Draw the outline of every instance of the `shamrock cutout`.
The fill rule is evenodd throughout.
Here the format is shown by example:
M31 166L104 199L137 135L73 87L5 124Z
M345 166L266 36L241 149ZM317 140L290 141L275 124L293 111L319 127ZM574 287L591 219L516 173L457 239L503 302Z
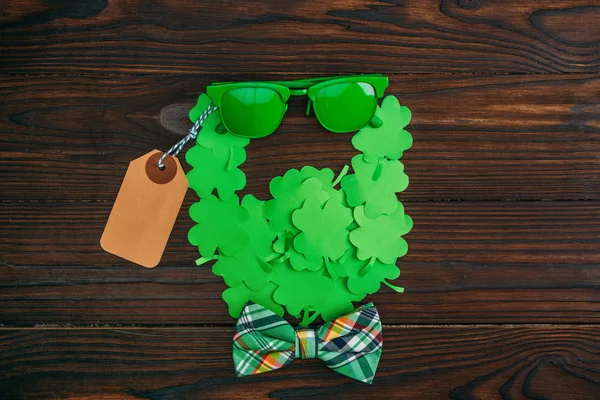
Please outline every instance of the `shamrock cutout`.
M411 118L410 110L406 107L400 105L396 97L392 96L388 96L382 101L382 106L377 108L376 115L385 123L377 128L368 125L360 130L352 139L352 143L355 148L363 152L363 158L367 163L371 163L381 158L385 157L389 159L397 160L402 156L403 152L412 146L412 137L409 132L403 129L409 122Z
M292 222L292 213L301 207L306 199L311 198L317 199L321 204L325 203L331 196L324 190L321 183L317 178L312 178L302 181L301 172L295 169L289 169L282 178L281 176L274 177L270 184L270 191L274 198L266 202L263 210L265 215L268 219L272 230L279 232L287 231L294 232L298 232Z
M305 202L303 207L293 213L293 222L295 226L302 231L293 241L295 247L297 251L305 255L307 260L319 260L325 257L335 260L339 259L351 245L348 239L349 231L345 228L350 225L352 221L352 211L333 199L329 200L323 208L317 200L310 198Z
M249 239L248 235L242 227L243 223L249 219L248 211L240 207L238 197L234 195L230 200L225 201L211 195L190 206L189 215L198 224L191 228L188 234L188 239L191 244L198 247L200 252L203 257L209 258L213 257L217 248L223 254L228 256L233 255L247 244Z
M399 292L404 290L387 282L398 277L400 272L394 261L408 250L402 235L411 229L412 221L395 195L406 188L408 180L398 159L411 144L413 138L404 129L410 120L410 111L392 97L386 97L375 114L384 123L377 128L368 126L360 130L352 140L353 146L363 152L352 159L353 174L346 175L349 169L346 165L337 177L331 169L306 166L299 170L292 169L271 181L270 190L274 199L264 202L248 194L240 202L235 192L245 187L245 175L237 168L245 161L248 139L221 132L220 114L214 111L203 123L194 147L185 158L194 167L188 175L189 184L201 197L201 201L190 208L190 214L197 223L188 234L189 241L198 247L203 257L198 264L217 258L212 271L222 277L229 288L222 293L232 317L238 317L245 303L251 300L283 316L284 308L293 315L303 314L301 326L306 326L320 315L328 321L353 310L353 303L379 290L382 283ZM190 119L195 122L210 104L210 99L203 94L190 112ZM335 189L340 181L342 189Z
M257 199L252 195L245 195L241 203L242 208L248 212L249 218L241 225L249 236L249 240L246 246L241 251L236 254L236 258L245 260L249 258L249 255L255 255L263 259L269 258L273 253L273 242L278 234L271 229L263 213L263 209L265 202Z
M204 127L199 133L197 137L197 143L203 147L210 148L216 157L227 161L227 163L235 162L234 153L239 152L240 148L244 147L249 144L249 139L238 137L233 135L228 132L222 134L213 129Z
M279 316L284 316L284 311L283 307L273 300L273 295L278 286L271 282L267 282L260 291L253 291L244 284L226 289L222 294L222 298L228 305L230 315L234 318L238 318L239 317L244 306L248 301L252 301L272 311Z
M281 254L286 254L290 248L289 244L290 240L289 238L293 236L285 232L285 234L279 234L277 239L273 244L273 250L278 253Z
M398 278L400 274L399 268L394 264L384 264L371 257L369 261L359 259L356 254L356 248L351 247L338 262L329 264L329 270L339 278L348 277L347 282L347 286L348 290L361 299L368 294L372 294L378 291L381 283L388 279L392 280Z
M196 105L189 111L188 115L191 122L195 123L207 108L212 105L212 101L206 93L202 93L198 98ZM204 122L202 125L203 127L207 126L214 129L221 124L221 119L218 112L212 112Z
M353 293L364 296L365 294L374 294L379 290L383 281L397 279L400 275L400 269L394 264L385 264L375 261L374 265L372 265L364 275L357 274L348 278L348 289ZM368 265L364 267L366 269L370 266Z
M212 270L215 275L223 277L226 284L231 287L239 286L243 281L251 290L258 291L265 285L269 278L271 271L270 265L256 256L251 255L241 261L236 258L220 255L217 262L213 266Z
M321 258L317 260L307 260L305 256L297 251L292 244L293 240L293 235L285 234L281 234L273 245L273 250L282 255L278 260L273 260L275 262L288 260L291 265L295 270L300 271L306 270L313 271L319 271L323 266L323 259Z
M297 317L304 310L309 310L317 312L322 305L325 298L333 288L333 284L331 279L321 274L321 272L301 271L295 271L288 262L283 262L275 265L272 280L275 284L279 285L272 298L278 303L285 306L289 314Z
M334 172L329 168L324 168L320 170L314 167L310 166L305 166L300 169L302 181L311 178L315 178L319 180L322 184L323 188L328 188L326 187L331 186L334 178Z
M353 311L354 307L352 301L360 301L364 296L354 294L348 290L347 282L347 278L341 278L333 280L333 289L326 297L320 310L323 320L330 321L341 316Z
M342 204L345 204L345 199L344 192L340 190L335 189L334 186L339 182L334 182L334 172L329 168L324 168L320 170L311 166L304 166L301 170L301 176L303 181L312 178L318 179L321 183L322 187L330 196L332 198L338 199ZM340 180L342 178L337 178Z
M218 158L229 161L232 157L235 148L243 148L249 144L251 139L235 136L228 132L220 133L216 130L221 124L221 120L217 111L213 111L203 123L196 140L198 145L211 149L214 155ZM196 106L190 112L190 119L195 123L207 107L211 105L211 100L206 94L202 94L199 98Z
M337 262L333 262L329 264L329 269L331 276L335 275L337 277L348 277L356 275L365 265L367 263L363 260L361 260L356 257L356 248L353 246L346 251L346 252Z
M394 264L384 264L374 258L369 261L359 259L356 255L356 251L353 251L353 255L347 258L345 264L349 276L347 286L350 291L355 294L364 296L368 294L376 293L380 288L380 284L384 281L397 279L400 275L400 269Z
M404 172L402 163L396 160L390 161L381 158L378 163L369 164L365 162L361 154L352 158L352 164L355 174L345 176L341 182L342 187L346 194L347 203L352 207L356 207L365 203L365 214L370 218L375 218L381 214L391 214L396 210L398 203L396 193L405 190L408 185L408 177Z
M246 178L244 173L237 167L245 161L246 155L244 149L233 148L230 161L215 157L211 150L200 146L195 146L186 153L186 161L194 167L187 175L189 186L196 191L200 198L208 197L216 188L219 197L224 200L230 200L235 192L244 188L246 184Z
M248 214L248 218L239 225L248 235L248 240L241 250L236 251L234 257L219 256L218 260L213 267L213 273L218 276L222 276L229 287L239 286L243 281L251 290L258 291L268 280L271 269L270 265L263 260L273 255L272 244L277 235L270 228L262 212L264 202L257 199L251 195L247 195L242 199L241 206Z
M289 261L293 268L299 271L306 270L313 271L317 271L323 268L323 257L315 260L309 260L302 254L295 250L295 249L292 245L289 251Z
M395 212L391 215L381 215L373 220L365 215L364 205L354 208L354 217L360 227L354 230L350 234L350 241L357 249L357 257L361 260L376 258L384 264L394 264L397 258L405 255L408 249L406 241L401 236L408 233L411 229L413 224L412 219L408 216L404 214L404 209L400 202Z

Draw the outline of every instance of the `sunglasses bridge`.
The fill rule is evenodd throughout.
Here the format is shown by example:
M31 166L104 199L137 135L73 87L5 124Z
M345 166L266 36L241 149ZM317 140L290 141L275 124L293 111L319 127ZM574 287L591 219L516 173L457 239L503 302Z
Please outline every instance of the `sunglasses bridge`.
M308 89L290 89L290 95L293 96L304 96L308 94ZM310 97L308 100L306 111L306 116L310 116L310 111L312 103Z

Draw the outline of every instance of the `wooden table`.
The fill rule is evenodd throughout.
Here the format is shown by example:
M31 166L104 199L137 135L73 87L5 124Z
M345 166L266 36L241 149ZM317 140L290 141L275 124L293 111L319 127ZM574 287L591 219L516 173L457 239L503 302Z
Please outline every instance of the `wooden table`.
M100 0L80 1L22 0L2 3L0 101L0 399L261 399L600 399L600 292L600 0L562 0L553 2L473 0L184 1ZM168 149L190 127L186 114L206 85L216 80L285 79L319 75L378 72L387 74L392 82L388 91L413 110L414 147L402 158L412 183L400 197L416 225L408 236L409 254L401 260L403 295L386 288L367 299L377 304L384 322L384 354L372 387L337 375L315 360L299 361L279 371L249 378L235 378L231 358L232 320L220 296L225 284L206 266L194 266L198 251L187 243L188 206L197 199L190 190L160 266L152 270L134 266L100 250L99 239L128 162L152 149ZM266 139L251 141L245 166L249 184L246 191L267 199L270 178L302 164L340 169L354 153L347 136L330 134L302 113L305 100L294 99L280 131Z

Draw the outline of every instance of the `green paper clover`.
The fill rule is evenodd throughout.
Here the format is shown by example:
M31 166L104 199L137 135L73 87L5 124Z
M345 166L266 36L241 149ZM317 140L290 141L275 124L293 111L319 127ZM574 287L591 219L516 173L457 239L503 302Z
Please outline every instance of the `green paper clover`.
M295 270L300 271L306 270L313 271L319 271L323 266L323 259L313 260L307 260L305 256L297 251L292 244L294 236L289 234L281 234L273 245L273 250L281 255L279 259L273 262L288 260L291 265Z
M268 218L272 230L279 232L289 231L290 232L298 232L292 222L292 213L303 206L305 200L309 198L317 199L322 205L331 197L323 188L320 180L316 178L310 178L304 181L299 170L291 169L285 173L283 177L280 176L274 177L270 184L270 191L274 198L266 202L264 206L264 214Z
M353 302L362 300L365 295L357 295L349 291L346 278L340 278L333 280L333 289L326 297L320 310L323 320L330 321L342 315L344 315L354 310Z
M356 253L356 248L353 246L346 251L346 252L340 259L335 262L330 263L328 270L329 270L331 275L337 277L349 277L354 276L359 273L367 263L366 261L361 259L357 258Z
M280 316L284 316L284 310L282 306L273 300L273 295L278 286L271 282L267 282L260 291L253 291L244 284L243 283L238 286L226 289L222 295L223 300L228 304L229 309L229 313L234 319L239 317L244 306L248 301L252 301L272 311Z
M202 128L199 132L196 141L198 145L211 149L215 157L230 161L231 156L234 148L243 148L249 144L250 139L233 135L228 132L219 133L218 129L221 124L221 119L217 110L208 116L206 120L202 123ZM204 111L211 103L210 99L207 95L203 94L199 98L197 104L190 112L190 119L195 123Z
M363 260L359 260L355 257L349 256L356 253L355 247L350 247L344 254L341 258L334 262L329 262L327 265L327 270L329 275L335 278L346 277L350 276L352 267L352 261L354 259L364 265L365 262Z
M301 176L303 181L306 181L307 179L314 178L318 179L321 184L323 189L329 194L332 199L335 199L346 206L344 192L340 190L334 189L334 172L329 168L324 168L320 170L311 166L304 166L301 170ZM340 180L342 178L337 178Z
M263 209L265 202L257 199L252 195L245 195L241 203L242 208L248 212L249 218L241 225L250 237L246 247L236 254L236 258L248 259L250 255L255 255L263 259L269 258L273 253L273 243L278 234L271 229L263 213Z
M274 266L272 282L279 285L272 298L278 303L285 306L290 315L297 316L304 310L313 311L319 313L325 298L333 289L333 284L330 278L324 276L321 272L301 271L295 271L288 262L282 262Z
M291 245L289 252L289 261L294 269L300 271L304 270L313 271L320 271L323 267L323 258L313 260L309 260L302 254L295 250L296 249Z
M199 133L197 137L197 143L202 146L211 149L217 158L229 159L229 157L234 148L243 148L249 144L249 139L235 136L227 132L223 133L217 133L216 130L204 127Z
M211 258L217 258L212 271L222 277L229 288L222 293L232 317L238 317L245 303L251 300L283 316L285 307L290 315L304 314L301 326L306 326L319 315L328 321L353 310L353 303L379 290L382 283L399 292L404 289L387 283L401 274L395 260L406 253L407 245L402 236L412 228L412 221L395 195L409 184L398 158L410 147L413 138L404 129L410 120L410 111L389 95L375 113L383 123L378 129L368 126L360 130L352 140L353 145L363 152L352 159L353 174L347 176L348 166L344 167L337 178L330 168L318 169L307 165L300 170L292 169L270 181L270 191L274 198L265 202L247 194L240 203L234 192L245 188L245 175L238 168L245 160L248 140L220 132L221 122L219 113L214 112L205 120L194 147L185 158L194 167L187 176L191 186L202 199L190 208L190 214L197 223L188 234L189 241L198 247L204 262ZM203 94L190 112L190 119L195 122L210 103L210 99ZM341 181L341 189L335 189Z
M302 231L293 241L294 246L298 252L304 254L307 260L319 260L325 257L334 260L339 259L347 250L351 245L348 239L349 231L345 228L350 225L352 221L352 211L333 199L329 200L322 209L320 202L309 197L305 202L302 208L293 213L293 222L296 227Z
M355 174L348 175L343 178L341 182L342 187L346 194L347 203L352 207L356 207L365 204L365 214L371 218L374 218L382 214L390 214L395 211L399 203L395 193L405 190L408 185L408 177L404 172L404 168L401 162L394 160L392 161L381 159L376 163L370 164L364 161L362 155L358 155L352 158L352 164Z
M375 293L380 289L380 284L384 281L397 279L400 275L400 269L394 264L384 264L372 257L369 261L359 259L356 254L356 249L353 248L343 262L344 271L347 275L339 275L348 277L348 281L347 285L349 290L354 294L363 296Z
M386 280L393 280L398 278L400 274L399 268L394 264L384 264L378 261L374 257L370 260L362 260L357 257L356 252L356 248L351 247L338 262L330 264L328 270L335 276L339 278L348 278L347 283L348 290L361 299L368 294L376 293L379 289L382 282Z
M303 181L310 178L316 178L322 183L322 187L325 188L331 186L334 178L334 173L332 169L328 168L318 169L314 167L310 166L305 166L300 169L301 177Z
M411 229L413 225L412 219L407 215L405 215L403 206L399 203L395 212L390 215L381 215L373 220L365 215L363 206L356 207L354 210L354 217L360 227L354 230L350 234L350 241L357 249L357 257L361 260L376 258L384 264L394 264L397 258L405 255L408 249L407 243L401 236L408 233Z
M234 195L230 200L224 201L211 195L190 206L189 215L198 224L191 228L188 234L188 239L191 244L197 246L202 256L206 258L214 257L215 252L218 247L220 253L228 256L233 255L247 244L249 240L248 235L241 225L249 219L248 211L240 206L238 197Z
M230 160L222 159L215 157L211 150L200 146L195 146L186 153L186 161L194 167L187 175L188 182L190 187L195 190L200 198L208 197L216 189L219 197L224 200L230 200L235 192L244 188L246 184L246 178L244 173L237 167L243 163L246 158L246 154L243 149L233 148Z
M225 283L230 287L235 287L239 285L243 282L253 291L259 291L268 282L271 271L271 266L261 259L251 255L244 259L240 259L233 257L228 257L220 255L217 262L213 266L213 273L224 278Z
M355 274L348 278L347 287L353 293L358 295L373 294L379 290L383 281L397 279L400 275L400 269L394 264L384 264L378 261L374 261L374 264L367 263L364 267ZM365 263L363 260L363 266Z
M203 147L210 148L216 157L230 162L235 152L239 152L239 149L244 147L249 143L249 139L246 139L235 136L227 132L222 134L218 133L215 130L204 127L199 133L197 137L197 143Z
M412 137L409 132L403 129L410 122L411 116L410 110L406 107L400 105L396 97L392 96L388 96L382 101L382 106L377 108L376 115L385 123L377 128L372 127L368 125L360 130L352 139L352 143L355 148L363 152L363 158L367 163L371 163L381 158L386 157L387 159L396 160L402 157L403 152L412 146Z
M212 100L204 92L198 98L196 105L189 111L188 115L191 122L195 123L206 109L212 104ZM221 120L220 116L218 112L214 112L203 122L202 126L206 125L210 127L215 128L221 124Z

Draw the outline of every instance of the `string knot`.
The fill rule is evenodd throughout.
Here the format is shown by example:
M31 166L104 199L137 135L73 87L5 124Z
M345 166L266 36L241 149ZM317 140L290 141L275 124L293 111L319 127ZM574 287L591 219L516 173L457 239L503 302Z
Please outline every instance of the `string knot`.
M186 144L192 139L196 138L201 127L203 123L208 117L211 113L217 110L217 107L212 104L210 104L204 112L200 115L198 119L194 124L189 130L187 135L162 155L158 161L158 168L162 170L165 168L163 162L165 158L169 155L176 157L181 151Z

